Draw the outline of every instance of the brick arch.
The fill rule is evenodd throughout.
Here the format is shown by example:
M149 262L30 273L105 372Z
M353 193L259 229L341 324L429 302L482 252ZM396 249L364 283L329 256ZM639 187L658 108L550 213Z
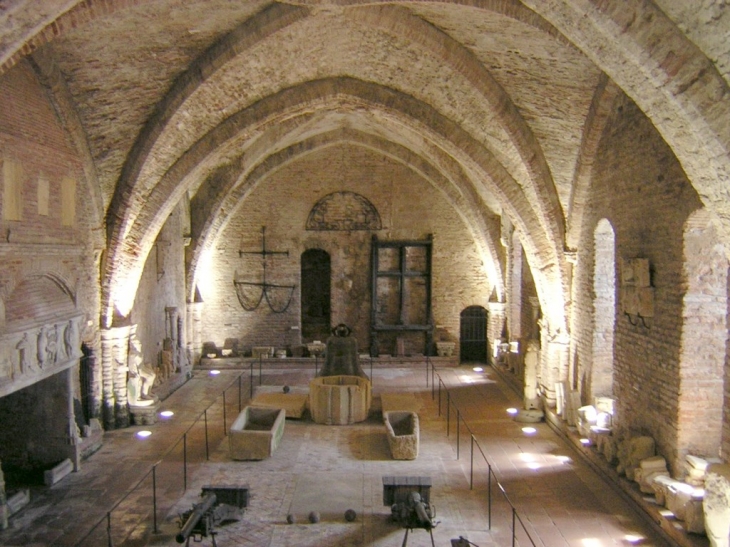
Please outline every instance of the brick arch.
M577 249L584 217L588 203L592 176L593 165L603 133L609 122L613 111L614 102L621 91L603 74L595 91L584 127L579 154L574 172L569 209L567 217L566 244L567 249Z
M16 17L9 18L10 22L5 28L0 28L0 35L7 34L15 37L6 45L0 47L0 75L12 68L18 61L69 30L110 14L118 10L144 4L146 0L77 0L73 1L53 0L44 0L47 15L43 17L34 17L26 13L33 11L34 5L27 8L20 7L15 9ZM558 38L560 34L543 19L532 11L518 4L509 5L502 0L460 0L452 3L458 3L500 13L540 29ZM343 6L352 5L390 2L388 0L329 0L326 4ZM12 26L15 22L26 18L31 19L26 32ZM299 0L297 3L303 6L310 4L317 7L323 4L318 0L311 1ZM22 0L18 3L32 4L31 0Z
M503 155L516 157L514 164L522 167L526 172L512 175L519 179L524 175L535 192L532 207L539 212L538 219L544 229L556 243L564 238L564 218L552 177L542 150L531 130L507 94L472 53L445 33L401 7L383 6L372 7L366 6L352 14L359 24L364 24L399 37L406 36L412 44L438 59L452 70L465 78L483 100L490 118L483 122L498 128L499 137L506 143ZM191 98L198 89L211 84L227 65L251 48L285 28L306 19L310 10L298 6L277 5L267 8L240 26L199 57L187 71L178 79L141 132L125 164L110 207L108 216L109 238L124 236L129 229L128 225L114 227L121 222L119 211L128 208L133 216L138 205L132 200L135 193L140 191L145 194L151 190L147 180L154 180L155 163L160 155L157 143L174 125L174 116L184 104L187 111L205 111L210 106ZM538 25L538 19L525 10L506 10L497 3L489 2L486 7L537 26L546 32L550 30L549 25ZM157 170L165 170L168 165L158 165Z
M76 298L75 293L64 277L56 272L48 272L40 273L29 271L24 275L20 275L10 283L3 287L2 304L2 324L6 325L10 323L35 323L68 315L76 310Z
M102 294L109 317L114 297L109 290L114 287L126 295L133 294L141 272L141 265L166 217L194 180L202 178L224 158L241 148L253 130L260 132L298 115L311 116L311 112L346 108L376 111L386 118L397 121L399 131L409 127L419 139L441 148L460 162L477 192L487 183L513 222L524 234L533 264L544 277L543 298L552 301L552 322L559 328L565 324L561 281L562 265L558 249L560 242L550 241L542 227L537 213L521 188L488 150L452 121L440 115L430 106L391 89L350 78L334 78L310 82L283 90L231 116L201 139L169 169L157 186L146 197L139 214L133 216L131 228L113 238L106 269L105 290ZM116 228L126 224L125 214L121 212L122 220Z
M352 129L340 129L320 134L274 154L263 157L256 167L246 170L228 170L228 183L221 186L215 197L207 196L206 201L215 201L204 225L193 235L195 242L192 251L192 258L188 272L188 286L189 298L195 292L197 269L202 254L214 247L219 236L242 205L248 193L258 184L264 181L270 173L288 163L322 148L346 142L365 147L386 155L400 162L416 172L444 194L449 203L462 218L486 260L488 276L494 287L498 298L503 299L504 290L498 251L499 239L498 229L486 223L478 205L480 198L467 188L457 189L445 178L451 175L436 168L433 163L402 146Z
M525 4L553 25L615 82L639 107L651 121L673 151L705 206L720 223L723 239L730 242L730 154L727 147L730 140L730 89L713 64L654 3L641 0L627 0L623 2L545 2L541 0L522 0Z

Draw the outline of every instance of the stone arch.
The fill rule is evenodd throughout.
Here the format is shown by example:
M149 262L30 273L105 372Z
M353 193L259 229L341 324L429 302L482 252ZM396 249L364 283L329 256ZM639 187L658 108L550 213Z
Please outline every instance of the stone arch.
M60 318L66 318L76 313L76 304L74 294L63 278L53 273L31 275L22 279L12 288L4 299L3 304L5 315L5 324L7 328L39 324Z
M722 423L728 335L727 327L728 307L728 263L726 246L722 244L708 212L703 209L692 214L684 225L684 258L683 273L685 288L683 300L681 344L679 359L678 430L677 434L678 460L689 454L707 457L718 457L722 441Z
M194 235L195 241L188 276L188 287L195 287L197 266L216 241L232 216L238 211L250 190L266 178L268 174L289 162L323 147L345 142L366 147L392 158L416 172L444 194L448 201L461 217L473 236L484 257L485 269L498 297L503 298L504 290L498 250L498 233L492 223L488 222L485 213L478 210L481 204L481 198L467 187L453 187L448 179L458 179L459 170L453 161L452 172L443 172L450 163L441 161L441 172L426 158L419 156L402 146L362 132L345 128L321 134L275 154L263 157L256 167L245 172L243 167L228 170L229 181L216 193L215 205L211 207L205 223Z
M239 147L238 141L247 126L274 123L269 113L304 109L314 100L321 109L323 100L333 100L340 106L349 99L361 107L365 104L370 109L381 110L410 126L418 133L429 134L447 147L448 152L456 155L466 170L472 172L470 177L477 190L486 180L493 183L490 187L514 222L526 236L524 243L529 249L534 271L540 272L542 285L541 298L553 300L552 324L564 325L564 297L559 279L562 263L556 248L557 242L548 240L538 215L533 209L528 198L520 190L515 196L516 183L498 162L490 152L454 124L440 116L427 105L387 88L348 78L338 78L310 82L278 93L245 110L233 115L203 138L170 169L150 195L125 238L111 238L118 243L112 250L111 259L107 264L106 292L116 284L117 293L135 289L141 267L138 263L147 253L155 235L172 207L187 189L191 179L199 180L209 163L230 152L231 147ZM111 306L115 297L107 292L104 296ZM126 266L120 269L118 260L124 260ZM429 120L428 126L423 125L423 120ZM122 280L113 277L128 278Z
M610 222L605 218L598 221L594 231L593 292L593 319L591 363L590 376L587 380L588 386L582 386L586 404L592 404L595 397L613 397L614 339L616 320L616 251L615 232Z

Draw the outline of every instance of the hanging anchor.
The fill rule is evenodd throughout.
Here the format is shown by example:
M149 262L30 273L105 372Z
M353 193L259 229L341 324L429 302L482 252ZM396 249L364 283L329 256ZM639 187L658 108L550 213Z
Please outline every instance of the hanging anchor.
M239 257L241 258L247 254L262 255L263 282L255 282L241 281L234 278L234 284L239 302L245 311L255 311L260 305L264 298L272 312L277 313L284 313L289 307L291 303L296 285L283 285L267 283L267 257L275 255L289 255L289 251L270 251L266 249L265 226L262 226L262 249L259 251L245 251L239 250ZM289 290L289 295L286 304L282 307L276 307L270 294L275 289L280 289ZM244 287L260 287L261 291L254 303L245 297Z

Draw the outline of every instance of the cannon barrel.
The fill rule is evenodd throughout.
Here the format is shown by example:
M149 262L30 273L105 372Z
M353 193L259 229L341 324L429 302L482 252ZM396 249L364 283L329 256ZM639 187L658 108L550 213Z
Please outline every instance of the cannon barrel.
M209 492L202 502L193 506L193 510L182 527L180 532L176 535L176 540L179 544L185 542L191 534L199 522L205 515L216 503L216 495Z

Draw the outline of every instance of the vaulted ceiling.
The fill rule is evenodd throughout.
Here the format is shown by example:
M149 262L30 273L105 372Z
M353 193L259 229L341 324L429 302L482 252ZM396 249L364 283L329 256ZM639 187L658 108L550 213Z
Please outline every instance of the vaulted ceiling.
M200 250L213 240L251 188L279 167L322 147L347 142L376 150L410 166L442 191L466 221L478 243L493 260L488 271L496 287L501 287L494 218L506 216L518 231L529 256L542 298L565 300L564 250L574 248L593 154L615 97L624 92L642 109L674 151L697 191L724 231L730 235L729 179L730 107L730 7L708 0L690 9L684 0L523 0L489 0L384 2L348 0L283 2L212 0L17 0L0 7L0 64L5 72L26 57L49 88L83 158L100 225L106 221L108 253L104 300L109 308L116 300L115 293L135 284L156 235L175 204L187 194L196 209L193 238ZM202 186L206 199L194 198Z

